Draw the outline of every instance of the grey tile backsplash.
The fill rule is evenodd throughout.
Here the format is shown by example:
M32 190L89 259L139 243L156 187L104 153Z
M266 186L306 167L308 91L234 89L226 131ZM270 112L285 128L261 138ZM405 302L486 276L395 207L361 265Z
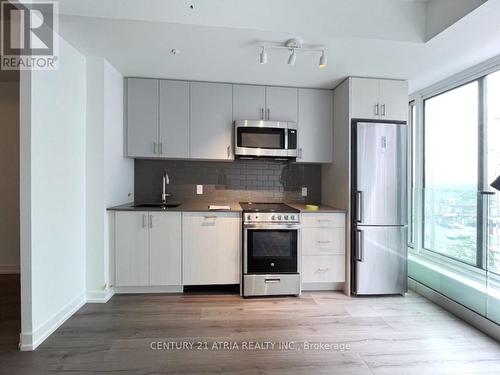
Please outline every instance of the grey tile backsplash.
M293 201L309 203L320 203L321 197L321 166L313 164L299 164L282 161L254 160L237 160L230 162L190 161L154 160L143 160L135 159L135 202L157 202L161 200L161 186L162 176L165 170L169 175L171 181L167 191L172 194L171 201L195 201L221 203L232 201ZM196 195L196 184L203 185L203 195ZM301 197L301 187L307 187L309 193L306 198Z

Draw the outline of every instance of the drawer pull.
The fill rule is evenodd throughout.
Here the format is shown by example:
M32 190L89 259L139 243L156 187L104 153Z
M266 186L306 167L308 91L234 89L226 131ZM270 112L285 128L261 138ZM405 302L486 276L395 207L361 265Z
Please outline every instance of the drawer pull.
M320 223L323 222L330 222L333 220L329 219L320 219L316 220Z
M327 268L322 269L324 268L317 268L319 269L316 271L320 272L326 272L331 271L329 270L331 269Z
M215 219L213 220L217 219L217 216L205 216L204 217L206 220L211 219Z
M280 279L278 278L268 278L270 279L265 279L264 282L267 283L280 283Z
M317 242L320 244L326 244L331 243L333 242L328 240L324 241L318 240Z

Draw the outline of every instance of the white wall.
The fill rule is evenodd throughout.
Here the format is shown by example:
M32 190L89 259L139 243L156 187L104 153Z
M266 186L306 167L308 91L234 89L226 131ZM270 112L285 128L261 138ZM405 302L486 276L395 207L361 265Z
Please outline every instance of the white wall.
M33 71L30 76L22 75L21 144L21 224L22 238L21 242L22 260L22 349L33 349L85 302L85 134L86 100L85 57L59 37L59 53L60 65L58 71ZM31 298L31 310L28 304Z
M87 265L86 276L87 300L93 302L104 302L112 295L110 288L113 282L114 276L110 266L113 262L113 214L106 211L107 207L128 202L133 200L133 160L124 158L123 148L124 140L123 113L123 78L120 73L105 60L98 57L87 57L87 64L87 144L86 148L87 172L87 213L86 217L87 247Z
M0 153L0 173L2 180L0 185L0 273L18 273L20 264L19 219L19 82L0 82L0 114L1 122Z

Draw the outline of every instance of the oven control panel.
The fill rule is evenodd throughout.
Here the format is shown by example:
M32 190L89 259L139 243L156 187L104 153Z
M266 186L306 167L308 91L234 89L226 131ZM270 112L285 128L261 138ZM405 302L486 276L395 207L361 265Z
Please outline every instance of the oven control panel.
M251 222L256 223L254 222L281 223L300 223L300 217L299 213L269 213L262 212L258 213L244 213L244 222L248 223Z

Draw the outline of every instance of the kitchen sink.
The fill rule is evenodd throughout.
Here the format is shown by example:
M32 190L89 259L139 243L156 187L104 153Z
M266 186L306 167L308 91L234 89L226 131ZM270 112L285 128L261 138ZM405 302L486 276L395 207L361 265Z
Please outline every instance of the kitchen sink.
M161 203L136 203L138 204L134 204L133 207L138 208L175 208L181 205L179 204L181 203L169 203L165 204Z

